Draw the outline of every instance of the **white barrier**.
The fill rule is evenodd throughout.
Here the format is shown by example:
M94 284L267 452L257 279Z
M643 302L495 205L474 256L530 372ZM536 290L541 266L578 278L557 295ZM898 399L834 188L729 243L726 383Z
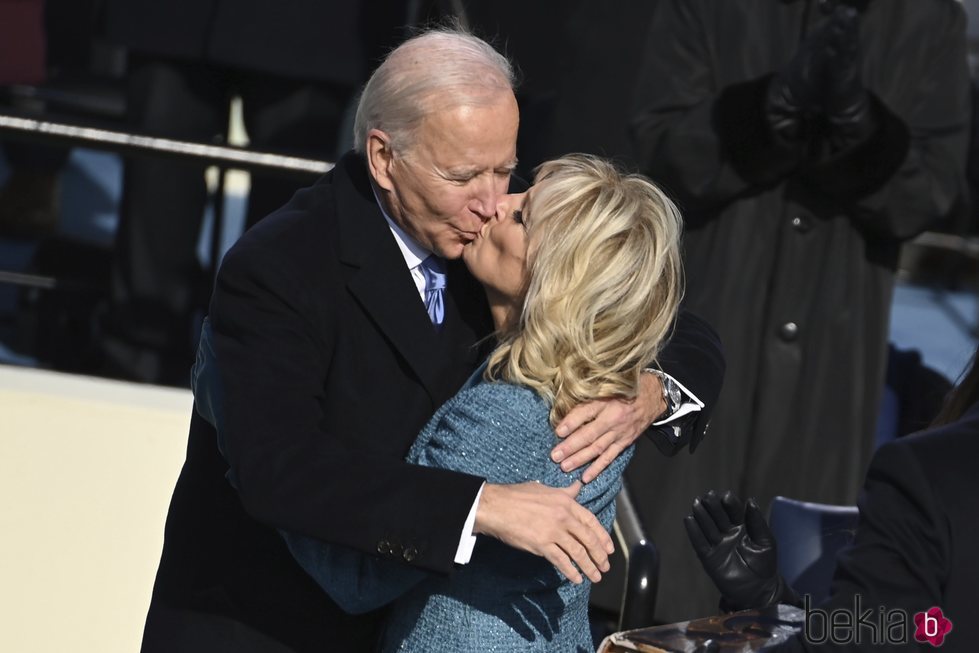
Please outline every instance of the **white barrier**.
M0 650L21 653L75 652L130 653L137 651L162 543L164 521L171 492L184 457L192 400L190 392L26 369L0 366Z

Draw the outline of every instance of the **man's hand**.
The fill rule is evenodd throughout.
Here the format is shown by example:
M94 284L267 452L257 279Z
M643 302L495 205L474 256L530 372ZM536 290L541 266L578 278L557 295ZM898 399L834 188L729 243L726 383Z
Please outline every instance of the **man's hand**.
M569 472L592 462L581 479L586 483L594 479L620 454L635 442L638 438L667 408L660 379L657 375L645 373L641 375L640 389L637 398L631 401L612 399L598 400L579 405L570 411L556 427L556 434L564 440L553 449L551 454L552 460L561 464L562 471Z
M684 518L684 524L693 547L705 570L721 593L727 605L734 609L760 608L780 602L793 602L790 598L791 590L785 584L777 569L777 557L776 542L757 504L751 498L746 506L733 492L727 490L721 498L712 490L694 500L691 514Z
M594 514L576 502L575 498L581 488L581 482L576 482L566 488L554 488L534 482L511 485L488 484L484 487L477 510L474 532L494 537L511 546L545 558L572 582L578 584L583 581L578 568L594 582L601 580L601 573L609 569L608 557L614 550L611 538Z

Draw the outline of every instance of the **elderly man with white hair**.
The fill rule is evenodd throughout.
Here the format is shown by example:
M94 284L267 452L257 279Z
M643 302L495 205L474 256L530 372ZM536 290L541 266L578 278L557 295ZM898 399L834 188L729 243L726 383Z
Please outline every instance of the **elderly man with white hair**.
M217 281L199 361L198 379L208 379L196 394L187 458L170 506L163 552L143 639L143 651L276 651L371 650L384 615L380 611L354 617L343 612L294 561L278 531L288 531L443 575L468 562L478 533L545 558L572 579L579 571L595 581L607 569L612 540L594 515L574 500L579 487L554 488L534 483L492 485L477 476L405 463L405 455L422 426L481 363L493 324L483 291L458 260L507 192L516 160L518 113L509 61L484 42L460 31L438 30L419 35L392 52L368 82L357 110L355 151L343 156L333 170L244 235L225 257ZM641 391L635 401L605 400L578 405L556 426L561 442L550 455L565 471L591 463L582 480L589 481L646 431L668 453L697 440L706 426L706 410L689 414L685 425L646 430L676 400L671 377L644 373ZM699 372L681 383L702 400L717 396L719 376L700 373L722 365L712 331L694 318L685 318L661 361ZM220 415L220 433L211 424Z

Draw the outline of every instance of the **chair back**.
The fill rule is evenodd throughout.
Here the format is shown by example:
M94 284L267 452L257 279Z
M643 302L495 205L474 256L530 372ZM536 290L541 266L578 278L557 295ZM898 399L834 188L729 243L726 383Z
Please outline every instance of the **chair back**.
M613 528L619 547L626 556L626 578L623 590L619 621L619 630L628 630L653 624L659 581L660 556L657 548L651 539L647 536L631 497L624 478L622 487L617 497L617 513Z
M809 594L814 605L828 597L830 585L836 566L836 555L838 551L853 542L859 515L857 506L844 506L804 502L778 496L771 501L769 521L770 526L778 544L778 569L788 584L801 596Z
M592 586L589 603L589 615L593 638L596 644L612 633L649 626L654 623L659 574L660 558L657 547L647 535L623 478L623 484L616 499L617 511L612 533L618 544L610 559L611 568L603 577L601 582Z

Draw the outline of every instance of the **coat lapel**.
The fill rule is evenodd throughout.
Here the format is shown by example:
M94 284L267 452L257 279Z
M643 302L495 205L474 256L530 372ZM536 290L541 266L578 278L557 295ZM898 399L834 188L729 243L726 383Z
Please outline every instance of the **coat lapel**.
M399 249L375 200L367 178L366 163L358 155L348 154L338 162L334 180L341 261L347 268L347 288L392 346L403 358L437 405L444 399L446 362L449 357L442 335L432 325ZM458 311L453 310L452 317L458 319Z

